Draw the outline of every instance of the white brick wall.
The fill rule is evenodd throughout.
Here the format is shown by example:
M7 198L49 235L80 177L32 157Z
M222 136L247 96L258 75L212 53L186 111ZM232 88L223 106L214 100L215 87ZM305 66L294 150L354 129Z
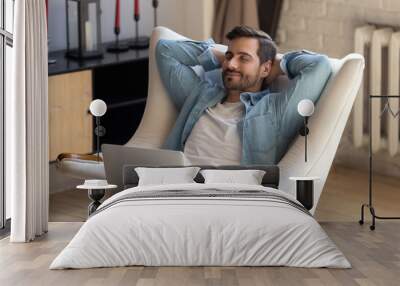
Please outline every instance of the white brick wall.
M281 53L289 50L305 48L334 57L342 57L354 51L354 31L356 27L371 23L400 27L400 0L284 0L277 36L277 42ZM350 117L334 162L363 169L368 168L368 155L367 148L355 149L352 144L351 131L351 117ZM400 177L400 155L393 158L384 152L373 156L375 164L379 173Z
M281 50L284 51L301 48L310 48L317 52L325 53L332 57L342 57L353 51L353 35L355 27L362 25L369 22L374 23L391 25L400 27L400 0L284 0L278 32L278 36L277 41Z

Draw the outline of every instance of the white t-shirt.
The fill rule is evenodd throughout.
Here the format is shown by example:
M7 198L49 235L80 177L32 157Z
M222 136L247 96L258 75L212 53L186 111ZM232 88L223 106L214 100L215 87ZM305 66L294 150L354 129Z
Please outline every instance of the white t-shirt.
M212 107L207 108L205 112L196 123L187 139L184 149L184 153L187 158L192 164L231 165L240 164L242 149L242 145L238 128L238 123L243 120L244 112L244 105L241 101L235 102L229 102L225 101L224 103L219 103Z

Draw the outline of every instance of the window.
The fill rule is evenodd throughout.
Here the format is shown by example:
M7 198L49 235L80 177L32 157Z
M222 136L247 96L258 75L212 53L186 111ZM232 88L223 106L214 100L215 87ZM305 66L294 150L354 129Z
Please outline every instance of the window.
M6 94L11 93L11 87L10 83L11 75L12 61L11 52L13 44L13 32L14 0L0 0L0 228L4 229L7 220L10 216L9 201L9 194L6 193L5 186L5 162L4 158L5 152L4 147L5 134L4 136L5 128L5 102Z

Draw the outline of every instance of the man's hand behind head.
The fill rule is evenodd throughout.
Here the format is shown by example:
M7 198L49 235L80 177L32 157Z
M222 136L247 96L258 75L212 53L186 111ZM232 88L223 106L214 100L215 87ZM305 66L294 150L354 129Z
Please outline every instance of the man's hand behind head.
M216 48L213 48L212 51L214 55L222 67L223 62L225 59L225 53L221 51Z
M265 88L269 86L273 81L277 79L280 75L284 75L284 73L281 68L280 65L281 60L283 56L283 54L281 54L277 53L275 59L272 64L271 72L270 73L265 79L263 83L263 88Z

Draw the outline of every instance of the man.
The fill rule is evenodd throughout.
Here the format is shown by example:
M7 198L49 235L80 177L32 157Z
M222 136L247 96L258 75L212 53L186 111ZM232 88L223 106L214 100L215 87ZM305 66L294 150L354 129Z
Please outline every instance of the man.
M268 34L246 26L238 26L226 35L229 41L227 52L223 53L214 48L214 41L177 41L160 39L156 47L156 58L162 81L179 112L176 122L165 143L163 148L183 151L195 164L277 164L283 156L302 125L303 120L297 112L297 105L300 100L307 98L316 103L331 73L331 68L327 57L303 50L278 55L276 46ZM204 80L197 76L191 67L201 65L205 71L222 68L223 86ZM288 87L284 90L276 92L271 89L271 85L280 74L286 74L290 79Z

